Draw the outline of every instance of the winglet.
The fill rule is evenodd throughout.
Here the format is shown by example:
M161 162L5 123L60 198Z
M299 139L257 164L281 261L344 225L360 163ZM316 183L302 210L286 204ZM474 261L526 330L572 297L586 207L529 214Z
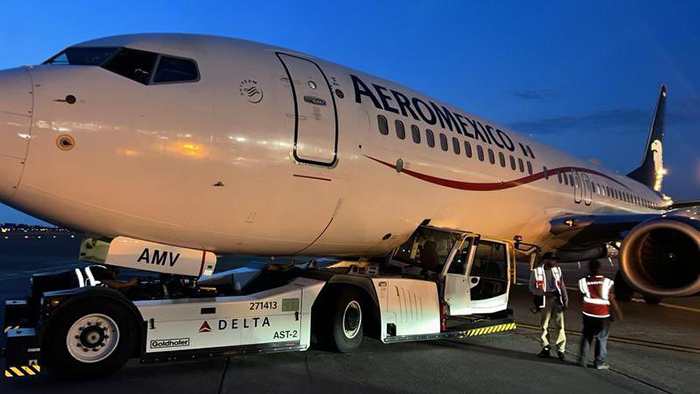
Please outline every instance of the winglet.
M644 154L642 164L636 169L628 174L629 177L638 181L657 191L661 191L661 184L666 171L663 167L663 160L662 147L664 136L664 130L666 106L667 90L666 86L662 84L655 111Z

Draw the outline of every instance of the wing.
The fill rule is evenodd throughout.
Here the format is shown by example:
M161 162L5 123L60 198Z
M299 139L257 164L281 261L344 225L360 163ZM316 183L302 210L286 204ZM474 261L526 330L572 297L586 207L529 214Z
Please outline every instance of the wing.
M645 221L661 217L661 214L629 214L607 215L564 215L556 217L550 221L550 233L557 238L564 239L574 246L581 248L594 247L607 243L623 239L630 230L639 224Z

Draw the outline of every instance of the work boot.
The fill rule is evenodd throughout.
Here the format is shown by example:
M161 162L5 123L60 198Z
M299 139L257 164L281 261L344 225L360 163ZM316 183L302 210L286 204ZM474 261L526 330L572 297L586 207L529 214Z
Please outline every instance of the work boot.
M565 353L561 351L557 351L557 358L562 362L566 360L566 358Z
M542 350L538 355L538 357L543 358L550 358L550 349L547 347L546 347L542 349Z
M595 365L595 369L600 370L608 370L610 369L610 365L604 362L603 363L597 364Z

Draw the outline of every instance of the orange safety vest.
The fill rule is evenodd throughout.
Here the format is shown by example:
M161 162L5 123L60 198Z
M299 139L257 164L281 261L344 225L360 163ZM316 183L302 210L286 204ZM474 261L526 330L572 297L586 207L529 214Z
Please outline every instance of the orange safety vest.
M534 268L535 284L537 289L543 292L543 294L550 291L547 287L546 275L545 270L543 265ZM555 280L556 289L558 293L561 305L563 305L563 295L561 290L562 286L562 271L557 265L551 268L552 275L554 276ZM545 308L545 301L546 297L543 295L540 308Z
M606 318L610 316L610 309L609 292L614 283L613 281L601 275L584 277L579 280L579 288L583 295L582 313L588 316L600 318Z

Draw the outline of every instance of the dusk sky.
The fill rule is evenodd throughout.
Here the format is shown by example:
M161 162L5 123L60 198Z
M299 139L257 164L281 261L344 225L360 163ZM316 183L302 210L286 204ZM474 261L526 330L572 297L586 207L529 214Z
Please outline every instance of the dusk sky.
M619 1L591 2L499 2L493 5L460 1L450 2L360 1L344 2L268 1L262 2L200 1L98 2L94 1L42 2L4 0L0 28L0 69L39 63L71 44L102 36L146 32L180 32L210 34L247 39L287 47L386 78L402 84L582 157L595 157L607 167L625 174L639 165L660 85L665 83L669 89L664 162L669 171L662 190L676 200L700 199L700 139L697 131L700 120L700 2ZM36 223L34 219L0 204L0 221Z

